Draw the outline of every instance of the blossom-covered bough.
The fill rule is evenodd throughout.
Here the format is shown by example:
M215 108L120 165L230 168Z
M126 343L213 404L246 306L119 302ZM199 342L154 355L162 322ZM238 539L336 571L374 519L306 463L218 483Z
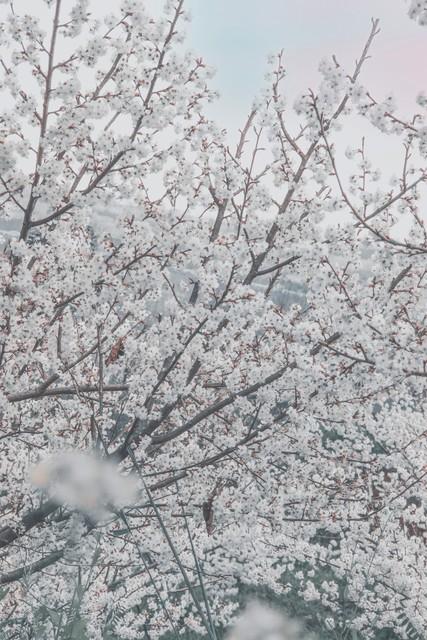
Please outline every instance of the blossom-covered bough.
M298 125L283 97L284 55L272 57L268 85L243 126L235 149L205 114L205 104L216 96L209 88L210 70L203 60L183 50L181 24L186 18L184 0L167 1L162 17L152 18L139 0L124 0L115 14L100 22L90 15L88 1L36 0L30 16L25 1L16 0L1 8L0 194L3 246L0 261L0 514L0 633L6 638L141 638L193 628L215 638L232 617L239 586L263 584L284 598L290 592L313 605L312 623L339 638L373 637L380 628L391 637L424 637L427 621L426 547L427 427L425 420L427 239L422 204L426 178L427 99L419 97L420 112L408 120L397 114L390 100L381 102L361 84L361 75L379 27L376 20L353 70L344 70L335 58L322 62L320 87L297 100ZM369 161L367 139L341 153L338 129L356 121L394 137L402 152L396 164L401 173L391 181ZM278 293L289 278L302 288L302 305L280 304ZM118 491L125 479L113 475L132 476L132 491ZM412 16L422 22L423 3L413 3Z

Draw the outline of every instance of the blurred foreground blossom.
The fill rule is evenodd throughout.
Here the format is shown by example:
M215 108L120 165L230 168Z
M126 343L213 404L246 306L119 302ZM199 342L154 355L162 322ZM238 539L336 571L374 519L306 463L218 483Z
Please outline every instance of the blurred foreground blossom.
M45 491L51 498L61 504L65 504L97 519L105 517L108 513L109 508L120 508L135 501L137 494L137 482L134 476L122 476L115 465L110 462L86 453L76 452L67 452L54 455L42 461L31 469L30 478L34 486Z
M300 628L295 622L289 620L277 611L258 602L251 602L238 619L228 636L228 640L297 640L301 639Z

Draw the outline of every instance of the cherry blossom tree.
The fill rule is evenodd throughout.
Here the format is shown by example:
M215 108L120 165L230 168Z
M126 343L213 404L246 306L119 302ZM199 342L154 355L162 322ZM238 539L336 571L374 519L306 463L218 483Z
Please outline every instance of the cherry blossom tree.
M262 585L285 600L291 595L312 606L311 624L335 638L373 638L380 629L389 638L423 638L427 624L426 541L426 315L427 239L422 207L427 149L427 98L419 96L419 112L410 118L398 114L391 98L382 101L362 85L362 75L380 25L375 20L353 69L344 69L335 57L322 61L320 85L288 108L284 95L284 53L271 57L264 90L252 107L235 144L206 115L206 103L216 98L209 86L212 69L184 47L185 0L167 1L161 18L151 17L141 1L127 0L102 22L92 17L88 1L36 0L30 16L24 0L15 0L2 7L1 54L0 191L3 249L0 258L0 461L1 632L5 638L149 638L193 628L215 640L233 617L237 595L245 585ZM384 175L369 157L368 137L352 143L356 120L375 136L392 136L399 151L396 176ZM281 293L288 280L301 287L301 304L288 304ZM412 3L411 16L423 22L422 3Z

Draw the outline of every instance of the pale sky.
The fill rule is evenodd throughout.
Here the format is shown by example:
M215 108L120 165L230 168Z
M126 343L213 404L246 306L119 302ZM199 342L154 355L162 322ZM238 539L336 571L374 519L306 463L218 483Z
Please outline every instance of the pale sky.
M295 97L309 88L316 89L320 79L318 72L319 61L334 54L347 71L352 71L370 32L372 18L379 18L381 31L375 40L360 80L379 102L391 94L396 99L397 115L408 121L420 109L415 102L416 96L423 91L427 94L427 27L420 26L407 16L408 0L187 0L187 6L191 9L192 22L189 28L189 44L218 71L212 83L220 92L220 100L212 106L210 113L221 126L228 129L230 141L235 140L250 110L253 99L262 87L268 54L284 49L287 72L287 77L283 87L288 106L292 107ZM402 159L402 141L394 136L385 136L363 119L352 116L344 124L343 132L335 138L342 153L347 146L359 146L362 137L366 137L366 147L369 158L382 173L384 184L401 171ZM297 118L291 109L285 114L292 131L297 131ZM394 231L399 234L406 231L406 220L402 219ZM340 164L341 173L347 173L345 161ZM427 202L427 194L422 190L422 199Z
M283 48L287 59L289 92L292 97L309 86L315 87L318 79L317 66L321 58L335 53L340 62L351 65L361 50L369 32L372 18L380 18L381 31L372 50L372 58L366 66L363 82L381 99L392 92L404 113L411 107L417 94L423 89L427 91L427 29L408 19L406 0L187 0L193 17L189 32L191 46L218 70L214 82L221 94L220 102L216 106L216 114L230 123L239 125L250 107L252 99L262 85L267 55Z

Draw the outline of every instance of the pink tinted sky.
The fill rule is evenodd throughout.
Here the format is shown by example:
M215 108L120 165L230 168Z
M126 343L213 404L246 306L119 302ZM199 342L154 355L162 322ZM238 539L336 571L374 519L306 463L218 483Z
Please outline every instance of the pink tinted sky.
M365 66L361 81L379 102L390 94L395 97L398 108L397 115L409 120L418 108L415 102L416 96L423 91L427 94L427 29L408 18L408 0L186 0L193 17L189 35L190 45L218 70L214 83L222 95L212 109L212 116L228 130L231 141L235 139L251 107L252 101L263 85L267 54L284 49L288 73L284 89L288 104L292 107L295 97L309 87L316 89L319 80L318 67L319 61L334 54L346 70L350 71L363 48L370 30L372 18L379 18L381 31L371 49L371 58ZM349 170L343 152L347 146L357 147L365 136L367 153L376 168L381 169L383 184L387 185L392 177L401 171L402 159L402 141L394 136L385 136L361 118L353 115L344 126L343 132L337 136L336 142L341 150L340 169L346 176ZM287 117L293 131L298 129L296 116L289 112ZM406 231L406 220L395 231L398 235Z
M370 28L370 22L373 17L380 19L381 32L372 48L372 58L366 66L363 81L380 100L392 92L404 113L413 106L416 94L427 87L427 28L421 27L407 17L407 1L401 0L188 0L193 19L190 29L190 43L211 64L217 68L215 83L222 95L215 109L217 115L229 118L232 125L241 121L262 84L267 54L283 48L287 57L288 77L288 90L291 98L309 86L315 87L318 79L317 69L320 58L334 54L349 69L361 50Z

